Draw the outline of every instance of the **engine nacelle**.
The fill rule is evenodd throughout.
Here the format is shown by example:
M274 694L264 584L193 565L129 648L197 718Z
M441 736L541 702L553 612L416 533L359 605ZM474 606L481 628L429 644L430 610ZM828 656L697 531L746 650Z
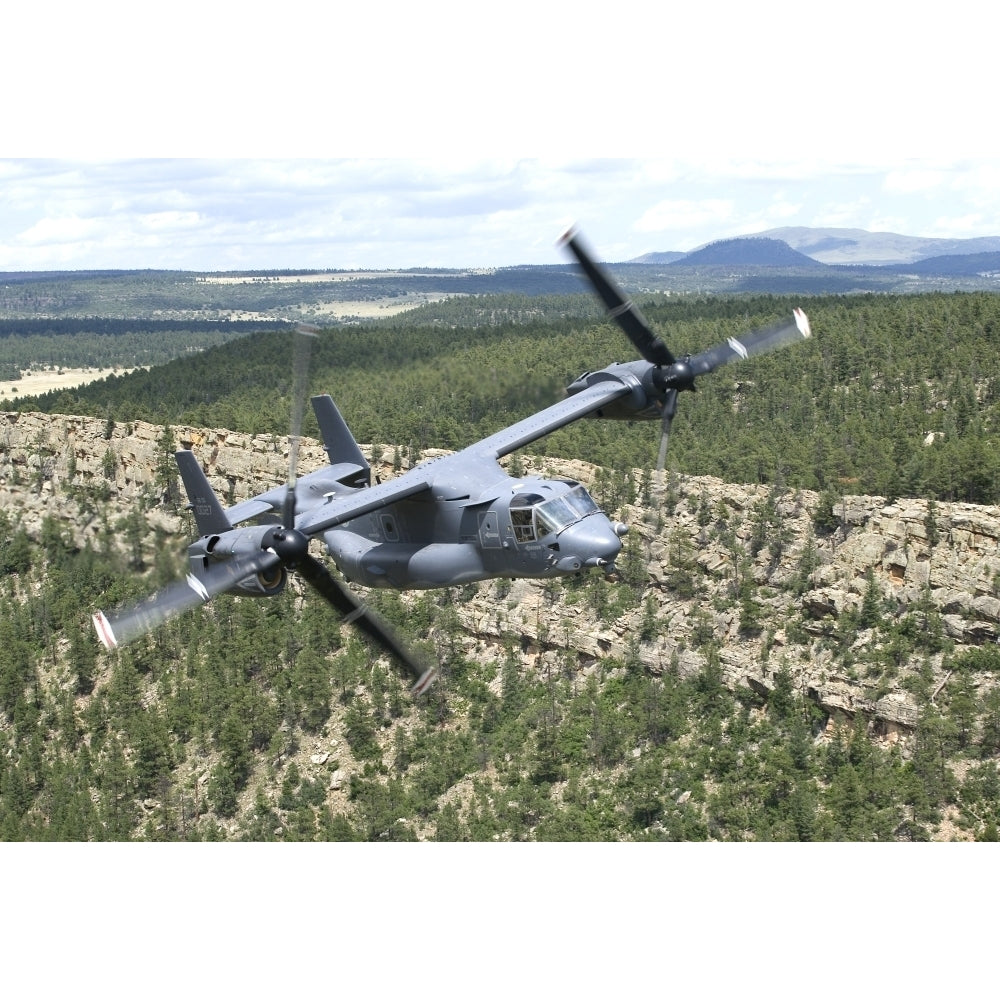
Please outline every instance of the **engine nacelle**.
M256 597L272 597L278 595L285 589L287 582L287 572L283 566L279 565L270 570L263 571L241 582L235 589L244 594Z
M187 547L193 573L197 577L204 571L211 571L212 564L255 555L263 549L271 549L275 544L275 528L271 525L256 525L249 528L235 528L231 531L222 531L215 535L204 535ZM263 570L239 582L233 589L242 594L248 594L252 597L273 597L283 591L289 579L284 566L279 563L272 568Z
M655 384L654 377L656 366L642 361L611 365L597 372L586 372L567 387L567 394L572 395L600 382L619 382L630 390L627 394L596 411L592 416L607 419L630 420L661 419L662 393Z
M188 553L195 575L201 570L208 570L211 564L253 555L273 545L275 529L271 526L253 526L201 537L189 546ZM255 597L271 597L281 593L287 584L287 574L283 565L279 564L274 567L260 572L240 582L233 590Z
M230 558L248 556L270 546L274 528L270 526L256 526L247 528L238 528L218 534L203 536L190 545L188 551L191 562L202 561L207 567L208 561L223 561Z

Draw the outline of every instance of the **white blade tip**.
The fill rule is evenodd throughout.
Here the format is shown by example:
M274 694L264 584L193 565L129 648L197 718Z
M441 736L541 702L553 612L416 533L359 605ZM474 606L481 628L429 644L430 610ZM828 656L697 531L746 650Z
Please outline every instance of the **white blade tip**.
M118 641L103 611L99 611L92 616L93 623L99 639L106 649L113 649L118 647Z
M411 689L411 694L415 696L422 694L430 688L437 676L438 672L438 666L436 665L425 671Z
M809 338L811 335L811 330L808 318L803 310L796 307L793 311L793 315L797 328L804 338Z
M577 236L577 229L575 224L570 225L556 241L556 246L559 247L565 246L572 239Z

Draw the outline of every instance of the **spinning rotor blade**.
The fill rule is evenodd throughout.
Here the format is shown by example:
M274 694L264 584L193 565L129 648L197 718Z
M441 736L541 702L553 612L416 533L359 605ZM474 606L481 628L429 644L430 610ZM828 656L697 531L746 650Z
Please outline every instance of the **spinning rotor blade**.
M685 360L693 376L705 374L733 360L746 358L770 352L811 336L811 331L807 315L797 307L792 314L792 319L730 339L726 342Z
M665 394L661 420L661 436L657 464L657 483L661 486L672 421L676 411L678 389L668 389Z
M295 487L297 479L297 466L304 411L310 353L312 341L319 334L319 327L301 323L295 326L295 338L292 399L292 407L289 454L289 473L283 512L283 522L286 527L294 527L295 507Z
M417 679L410 692L414 694L420 694L427 690L435 679L438 668L437 664L429 664L405 646L383 617L359 601L353 593L337 581L325 566L312 556L306 555L298 562L296 569L334 608L345 616L345 620L354 624L413 673Z
M311 535L295 528L297 465L304 411L311 340L319 333L318 328L299 323L295 329L294 370L288 480L283 503L283 523L268 530L231 528L220 508L217 538L210 549L217 557L204 571L189 573L186 578L170 585L150 597L106 615L102 610L92 616L99 639L108 650L132 641L174 617L232 589L257 574L267 574L276 569L299 572L347 621L355 624L417 677L411 693L420 694L427 690L437 676L438 664L429 664L406 647L383 618L362 603L307 551ZM205 480L204 490L212 491ZM223 554L233 554L228 558L219 558Z
M809 321L801 309L794 309L791 320L736 337L694 356L677 359L658 336L652 331L637 309L624 295L611 276L596 261L572 228L558 241L573 254L612 318L616 321L645 360L656 366L652 374L652 382L662 394L661 436L657 465L657 476L661 483L672 422L676 412L678 391L695 390L695 379L735 359L744 359L774 350L811 336Z
M437 674L437 665L430 666L415 656L398 638L385 620L359 601L352 592L338 582L324 565L308 553L308 539L295 530L295 491L298 457L307 388L307 379L311 342L319 334L319 328L301 323L296 325L292 411L289 456L290 467L283 512L283 521L290 543L286 565L300 574L333 607L392 655L417 677L411 693L418 694L428 689Z
M99 638L105 648L110 649L129 643L170 619L201 604L208 602L211 598L231 589L251 575L274 568L282 561L275 552L263 550L247 558L223 561L215 564L200 577L192 573L148 598L118 610L109 616L100 611L93 615L93 622Z
M804 312L796 307L791 319L728 340L695 356L688 357L660 370L655 379L664 390L661 442L657 466L657 472L661 482L671 424L676 410L677 391L696 389L695 380L698 376L710 373L728 362L745 359L775 350L811 336L809 321Z
M559 240L560 244L567 247L580 264L586 276L605 306L610 316L620 327L643 358L656 365L664 366L673 364L675 359L665 343L652 331L639 311L625 296L608 272L598 264L572 228Z

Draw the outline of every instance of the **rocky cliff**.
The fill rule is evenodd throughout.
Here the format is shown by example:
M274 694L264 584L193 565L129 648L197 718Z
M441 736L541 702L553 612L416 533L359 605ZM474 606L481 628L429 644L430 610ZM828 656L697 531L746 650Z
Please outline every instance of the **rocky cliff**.
M908 735L918 717L912 677L936 692L948 682L947 657L1000 638L1000 508L847 495L823 510L817 493L727 484L714 479L674 476L659 489L638 471L608 499L608 481L585 463L524 458L523 466L541 474L581 479L632 528L619 565L622 582L582 589L522 580L484 583L455 607L466 632L462 641L470 655L497 655L505 639L517 636L526 662L541 670L571 658L584 674L608 658L641 663L649 672L697 673L714 657L728 686L768 693L782 673L826 711L831 723L863 713L876 736L892 739ZM173 447L193 448L221 497L230 504L282 483L287 473L287 439L202 428L109 423L81 417L2 413L0 417L0 509L34 535L47 515L60 521L81 542L134 509L182 552L194 529L175 492L170 456ZM318 467L326 459L320 443L305 439L300 454L302 472ZM890 643L887 626L908 624L919 638L901 650Z

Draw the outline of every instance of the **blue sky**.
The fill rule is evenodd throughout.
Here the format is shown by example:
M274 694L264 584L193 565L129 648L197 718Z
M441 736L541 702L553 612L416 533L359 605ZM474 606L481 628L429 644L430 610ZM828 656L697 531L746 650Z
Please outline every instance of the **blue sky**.
M5 93L19 92L0 134L0 269L146 268L447 267L558 263L555 241L566 225L577 223L603 258L620 261L653 250L688 250L712 240L789 225L830 226L945 237L1000 236L1000 154L991 130L991 32L982 6L958 0L932 19L901 3L864 4L849 0L825 11L776 0L678 13L637 3L509 3L484 14L448 0L368 13L308 5L258 16L228 1L207 5L180 0L170 11L123 24L114 4L69 7L59 16L18 10L8 37L23 40L0 70Z

